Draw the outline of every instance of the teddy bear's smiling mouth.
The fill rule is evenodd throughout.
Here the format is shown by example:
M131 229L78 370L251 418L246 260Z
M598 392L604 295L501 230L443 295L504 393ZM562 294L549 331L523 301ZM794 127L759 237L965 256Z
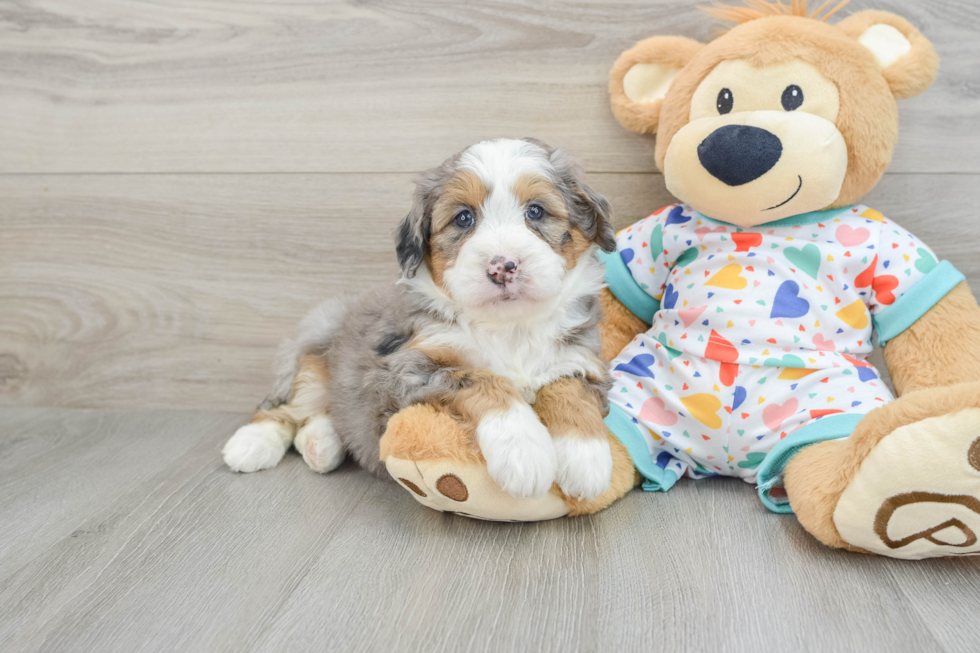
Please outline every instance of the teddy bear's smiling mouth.
M782 202L774 206L764 209L766 211L775 209L783 206L792 200L798 194L802 187L802 177L798 174L798 179L799 183L797 189L789 198Z

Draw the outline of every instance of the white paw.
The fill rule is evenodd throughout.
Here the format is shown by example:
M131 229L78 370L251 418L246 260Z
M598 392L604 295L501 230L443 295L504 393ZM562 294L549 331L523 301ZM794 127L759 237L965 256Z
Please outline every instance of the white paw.
M575 436L555 438L554 444L557 456L557 481L564 493L572 497L584 500L591 500L605 493L610 488L613 464L609 443L606 438L583 438Z
M288 438L284 437L285 426L274 422L256 422L241 427L226 443L222 451L224 462L235 472L252 472L273 467L280 461L285 452Z
M298 431L294 443L295 448L299 451L310 468L318 473L325 473L336 469L343 461L345 457L345 451L341 442L333 427L329 416L322 415L312 419Z
M482 419L476 430L479 444L485 459L490 477L508 493L518 497L536 497L547 493L555 479L557 466L555 450L550 435L529 405L521 403L515 405L506 413Z

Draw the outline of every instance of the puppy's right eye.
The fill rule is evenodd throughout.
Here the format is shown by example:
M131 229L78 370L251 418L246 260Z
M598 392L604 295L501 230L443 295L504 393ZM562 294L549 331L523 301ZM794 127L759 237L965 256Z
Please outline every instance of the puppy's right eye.
M471 227L474 223L474 218L472 214L469 210L462 210L454 217L454 222L457 227L464 229Z
M717 99L717 104L716 104L718 112L722 115L730 113L733 109L734 99L731 90L727 88L723 88L719 93Z

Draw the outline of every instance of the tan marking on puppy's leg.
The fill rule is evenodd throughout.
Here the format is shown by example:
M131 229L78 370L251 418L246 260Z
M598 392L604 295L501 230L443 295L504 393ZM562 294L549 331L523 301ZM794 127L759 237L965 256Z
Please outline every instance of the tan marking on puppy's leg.
M555 480L557 464L554 446L547 430L531 408L522 398L511 381L486 370L465 370L457 373L461 388L445 400L451 411L457 415L465 426L474 430L481 451L486 461L488 474L503 490L516 497L538 497L548 492Z
M567 377L563 377L545 386L538 391L534 407L536 413L554 436L604 439L606 430L602 417L602 403L593 388L580 379Z
M510 380L483 369L464 368L465 361L455 352L449 349L417 348L448 372L454 380L453 389L435 400L468 430L475 432L477 443L486 461L488 474L503 490L516 497L537 497L547 492L555 478L556 463L554 446L547 430Z
M486 370L468 370L457 373L463 387L446 400L446 405L454 412L459 415L464 423L475 428L486 415L508 412L515 404L524 404L523 399L510 380Z
M277 422L294 430L302 426L311 418L325 413L327 404L327 384L329 380L329 372L325 362L321 356L307 355L300 362L299 369L292 382L289 402L272 409L256 411L251 420L252 423L267 421Z
M602 419L603 403L598 391L583 380L565 377L561 378L539 390L534 408L554 440L558 466L557 482L566 495L583 500L592 500L602 495L609 489L613 470L613 460L605 425Z
M227 441L222 451L224 461L232 470L240 472L252 472L273 467L280 461L288 448L297 436L297 428L303 427L314 416L324 414L326 407L326 384L328 376L326 366L320 356L306 356L300 363L300 368L293 381L289 402L272 409L256 411L248 425L242 427ZM315 452L323 451L322 447L314 447ZM324 420L330 419L323 415Z

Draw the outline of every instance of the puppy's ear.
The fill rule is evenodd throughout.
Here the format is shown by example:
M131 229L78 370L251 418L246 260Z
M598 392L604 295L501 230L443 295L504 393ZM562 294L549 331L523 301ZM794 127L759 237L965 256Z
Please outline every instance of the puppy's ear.
M584 183L580 183L579 187L578 202L583 214L587 216L586 224L581 230L590 238L605 252L610 253L616 251L616 242L615 233L611 225L612 214L610 205L606 198Z
M433 207L451 173L452 167L460 155L456 154L445 161L439 166L423 173L416 181L412 207L395 231L396 255L405 278L413 278L429 251L429 243L431 236L432 213Z
M582 167L572 156L560 148L555 149L541 144L549 153L549 158L561 181L562 189L569 211L569 221L605 252L613 252L616 248L615 234L611 225L611 208L609 202L600 194L584 183Z
M684 37L674 36L658 36L643 40L620 55L610 72L609 89L613 111L620 123L629 130L640 133L656 133L659 123L661 106L674 79L683 67L705 46L701 43Z
M853 14L836 25L870 51L895 97L899 99L914 97L929 88L935 79L938 70L939 58L932 45L915 27L904 18L886 11L868 10Z
M428 244L431 233L431 215L427 212L425 198L418 188L415 193L413 206L397 227L395 234L397 260L405 278L410 278L414 277L428 250Z

